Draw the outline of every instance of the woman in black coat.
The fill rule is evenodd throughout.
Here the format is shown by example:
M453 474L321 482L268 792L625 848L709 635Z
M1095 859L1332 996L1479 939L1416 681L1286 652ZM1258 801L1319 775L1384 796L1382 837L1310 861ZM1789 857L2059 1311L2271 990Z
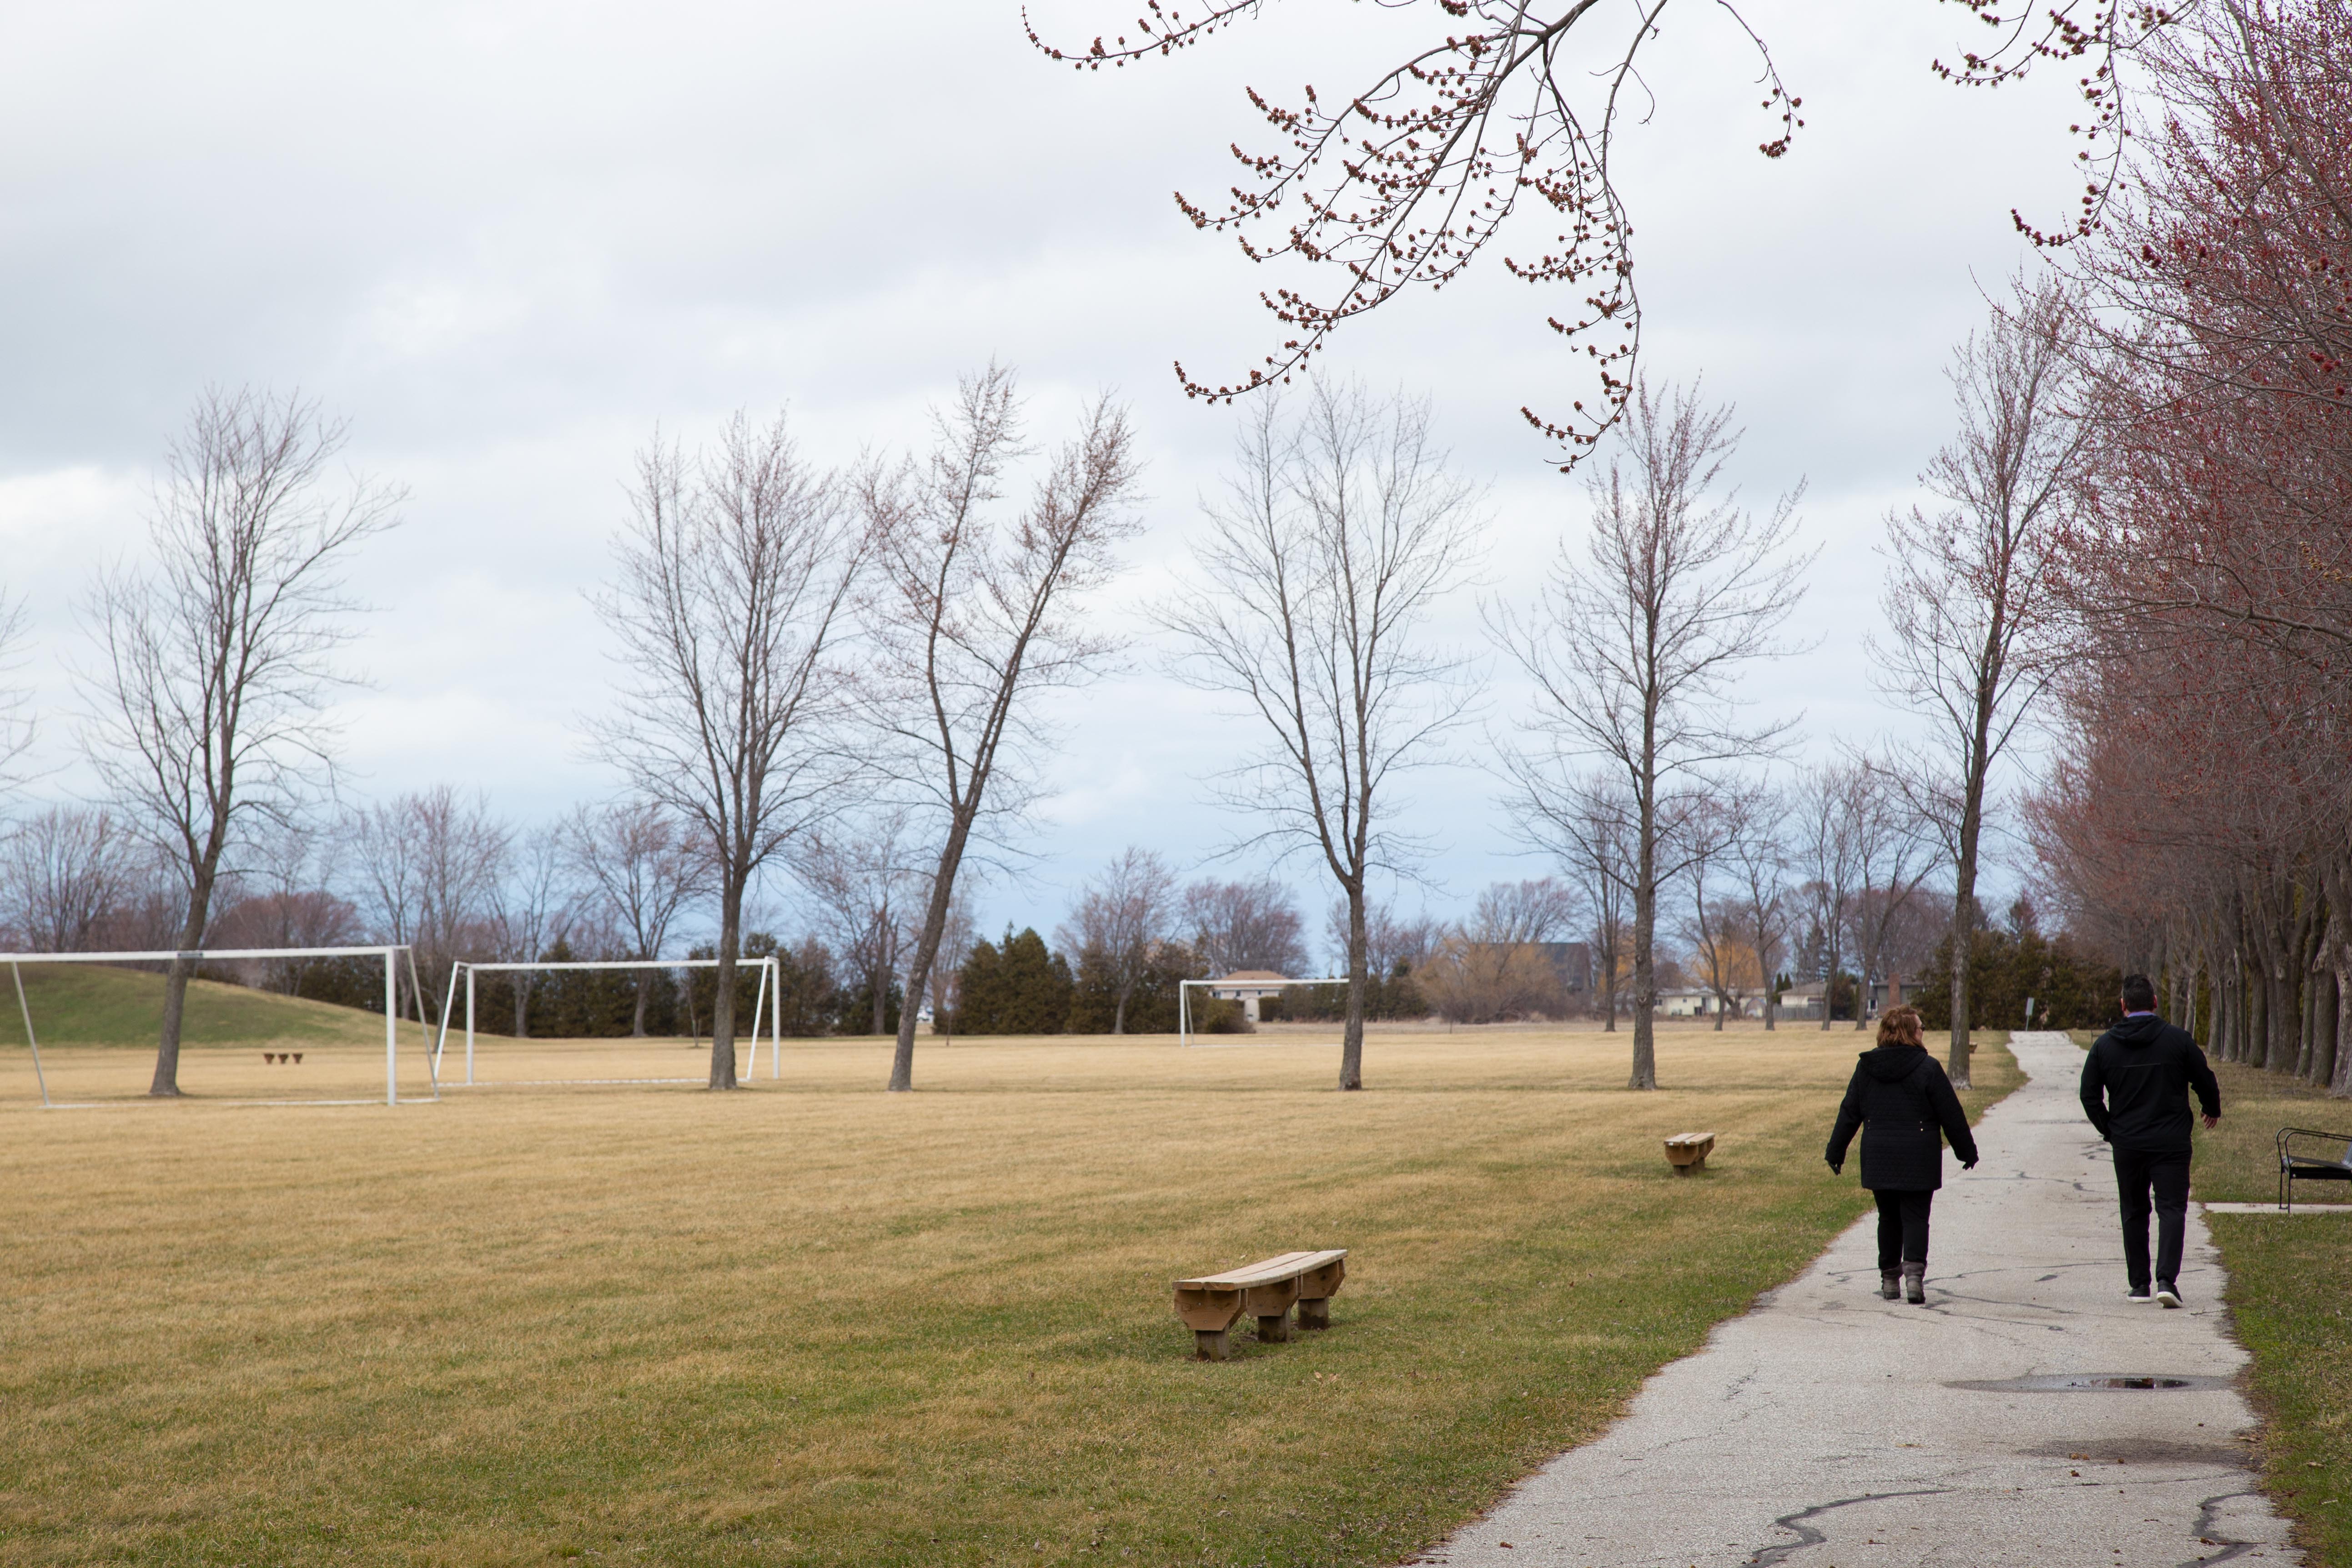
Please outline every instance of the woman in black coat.
M1840 1173L1855 1130L1862 1130L1861 1182L1877 1199L1881 1297L1892 1300L1900 1293L1912 1304L1925 1304L1924 1278L1932 1198L1941 1184L1943 1140L1948 1137L1966 1169L1974 1167L1979 1156L1963 1110L1944 1070L1922 1045L1922 1023L1916 1010L1906 1006L1889 1009L1879 1020L1876 1048L1861 1054L1824 1154L1833 1173Z

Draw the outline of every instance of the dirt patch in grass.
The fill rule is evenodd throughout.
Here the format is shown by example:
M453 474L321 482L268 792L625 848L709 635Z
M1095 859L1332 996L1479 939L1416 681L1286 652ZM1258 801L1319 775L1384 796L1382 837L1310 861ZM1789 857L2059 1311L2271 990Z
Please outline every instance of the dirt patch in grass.
M914 1096L885 1097L886 1043L787 1043L782 1079L730 1097L673 1088L476 1089L402 1110L131 1105L78 1113L0 1110L0 1563L532 1563L570 1559L706 1563L1393 1563L1438 1539L1551 1454L1601 1429L1647 1374L1803 1266L1866 1202L1819 1158L1857 1043L1846 1029L1663 1033L1657 1095L1622 1091L1629 1038L1595 1033L1374 1037L1362 1095L1331 1092L1336 1049L1300 1042L1181 1050L1162 1041L994 1041L925 1050ZM1353 1248L1331 1331L1202 1364L1166 1300L1171 1278L1295 1247ZM699 1059L690 1044L500 1045L485 1076L669 1076ZM1709 1129L1721 1139L1702 1176L1671 1176L1659 1141ZM1979 1106L2016 1080L1998 1047L1979 1056Z

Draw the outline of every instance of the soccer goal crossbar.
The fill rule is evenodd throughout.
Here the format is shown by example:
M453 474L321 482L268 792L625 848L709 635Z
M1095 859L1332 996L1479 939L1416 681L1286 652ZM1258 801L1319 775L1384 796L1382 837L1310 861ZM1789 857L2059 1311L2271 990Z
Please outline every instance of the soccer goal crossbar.
M0 961L9 964L45 1108L52 1106L21 976L21 964L87 963L117 965L140 963L191 963L316 958L362 958L382 960L384 967L385 1064L385 1104L400 1104L397 1084L397 975L404 961L419 1004L419 1026L423 1028L422 994L410 947L399 945L297 948L196 949L108 952L0 953ZM437 1052L427 1048L428 1065L435 1068L434 1098L438 1099Z
M476 975L488 973L658 970L718 968L723 961L713 958L522 962L489 962L457 961L452 968L438 1034L432 1049L436 1082L439 1060L448 1035L461 976L464 984L465 1087L476 1087ZM737 969L756 969L760 978L751 1023L749 1064L755 1068L762 1016L768 1020L772 1079L781 1078L781 968L774 954L734 959ZM553 1082L601 1082L605 1080L542 1080Z

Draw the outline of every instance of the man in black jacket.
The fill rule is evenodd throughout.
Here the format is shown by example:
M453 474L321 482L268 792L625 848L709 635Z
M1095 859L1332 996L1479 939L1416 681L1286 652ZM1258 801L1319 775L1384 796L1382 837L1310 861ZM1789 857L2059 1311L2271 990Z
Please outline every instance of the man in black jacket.
M2182 1254L2191 1157L2191 1119L2187 1092L2194 1089L2207 1129L2216 1126L2221 1113L2218 1083L2201 1050L2186 1030L2165 1023L2155 1012L2155 988L2147 975L2134 974L2124 979L2121 1000L2124 1020L2099 1037L2085 1061L2080 1086L2081 1101L2095 1128L2110 1145L2118 1184L2130 1300L2177 1308L2182 1304L2176 1279ZM2158 1224L2158 1246L2151 1297L2148 1236L2151 1188Z

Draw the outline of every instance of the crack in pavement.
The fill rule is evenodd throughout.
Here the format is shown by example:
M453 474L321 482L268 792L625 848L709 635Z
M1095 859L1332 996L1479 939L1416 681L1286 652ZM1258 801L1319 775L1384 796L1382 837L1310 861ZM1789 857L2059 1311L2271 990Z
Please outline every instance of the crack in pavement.
M1896 1498L1942 1495L1953 1489L1931 1488L1908 1490L1869 1493L1815 1505L1776 1518L1771 1523L1798 1535L1798 1541L1761 1549L1748 1560L1747 1568L1770 1568L1795 1552L1827 1542L1827 1535L1805 1521L1843 1508Z

